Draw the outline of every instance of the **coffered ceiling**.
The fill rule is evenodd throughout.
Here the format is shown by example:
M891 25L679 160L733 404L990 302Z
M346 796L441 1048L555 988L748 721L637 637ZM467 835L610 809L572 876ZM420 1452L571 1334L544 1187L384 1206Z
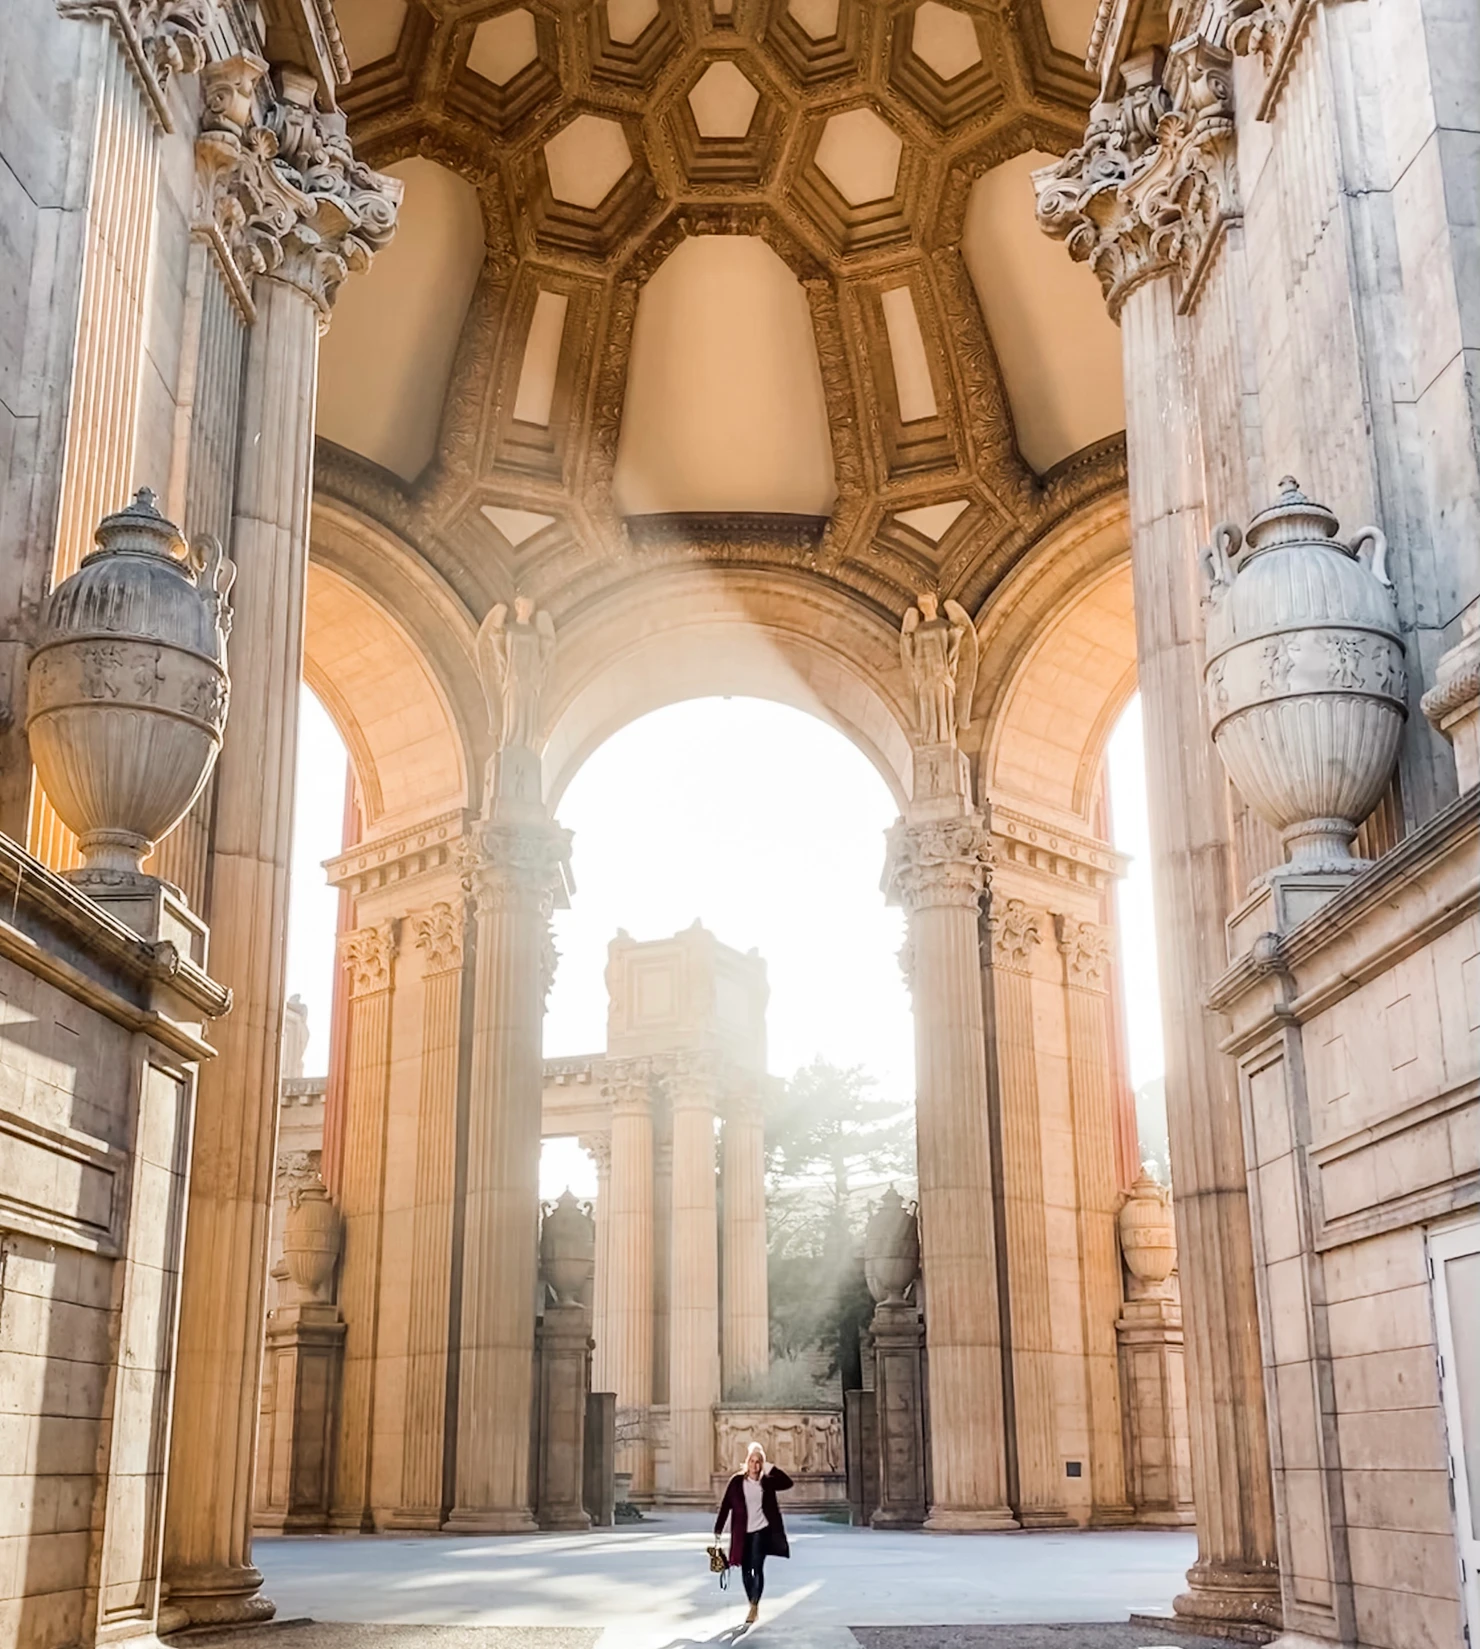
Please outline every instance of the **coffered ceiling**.
M517 587L561 613L644 564L680 561L802 564L894 614L926 586L978 603L1024 548L1072 511L1124 484L1118 342L1091 275L1036 232L1028 170L1078 140L1093 87L1070 47L1091 22L1082 0L1022 0L1018 6L925 0L340 0L340 21L355 73L342 98L360 155L404 180L402 229L368 274L346 285L322 354L320 488L399 532L439 565L475 613Z

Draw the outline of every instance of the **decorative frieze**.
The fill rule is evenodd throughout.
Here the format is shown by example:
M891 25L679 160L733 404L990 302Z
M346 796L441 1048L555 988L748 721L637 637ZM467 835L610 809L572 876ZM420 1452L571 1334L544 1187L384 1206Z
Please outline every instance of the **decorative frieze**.
M269 276L293 285L313 302L325 327L339 287L350 272L363 269L394 234L403 187L399 180L373 171L355 158L343 114L318 110L315 80L301 71L283 66L268 81L268 64L251 54L239 54L202 70L203 108L198 144L194 231L211 243L233 296L249 322L256 316L250 287L255 276Z
M1064 241L1072 258L1088 263L1098 277L1112 317L1117 318L1128 294L1145 281L1176 273L1181 281L1180 308L1190 309L1226 225L1240 216L1236 179L1230 51L1197 33L1174 43L1161 66L1150 52L1123 64L1125 91L1119 99L1095 104L1083 143L1057 163L1034 172L1038 223L1045 233Z

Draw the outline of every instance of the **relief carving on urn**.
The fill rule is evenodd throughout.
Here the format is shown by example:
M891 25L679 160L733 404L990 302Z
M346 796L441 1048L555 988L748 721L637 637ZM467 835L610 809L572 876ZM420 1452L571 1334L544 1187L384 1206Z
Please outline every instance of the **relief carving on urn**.
M96 532L97 548L50 595L29 667L28 738L39 779L62 821L78 836L85 866L74 876L85 885L143 879L142 861L182 818L201 792L221 748L228 701L226 642L230 627L229 591L236 570L213 539L187 549L178 529L157 511L154 493L145 488L127 508L103 519Z
M1378 803L1394 771L1407 712L1407 674L1392 585L1386 574L1386 539L1376 527L1363 527L1346 544L1337 539L1338 519L1285 477L1278 502L1255 516L1244 533L1228 522L1218 527L1202 556L1207 586L1205 683L1212 738L1240 793L1282 835L1288 863L1270 875L1344 873L1363 868L1350 849L1360 824Z

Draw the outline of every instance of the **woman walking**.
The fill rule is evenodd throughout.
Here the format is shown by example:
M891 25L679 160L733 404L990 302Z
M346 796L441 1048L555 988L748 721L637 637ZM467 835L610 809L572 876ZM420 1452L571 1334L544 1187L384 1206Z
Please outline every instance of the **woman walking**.
M749 1607L745 1623L755 1624L764 1585L764 1564L767 1556L789 1558L789 1547L776 1496L792 1487L792 1479L781 1468L767 1463L764 1450L757 1441L749 1444L743 1469L729 1480L714 1528L717 1541L728 1518L730 1525L729 1562L740 1567Z

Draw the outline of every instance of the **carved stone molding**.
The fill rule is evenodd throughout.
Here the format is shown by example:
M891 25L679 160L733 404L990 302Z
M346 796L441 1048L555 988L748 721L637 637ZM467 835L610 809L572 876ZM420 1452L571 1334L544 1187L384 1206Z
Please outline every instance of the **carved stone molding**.
M385 922L346 932L341 939L341 958L348 971L352 998L391 989L393 960L397 949L397 932L395 922Z
M946 905L974 908L989 881L992 861L989 830L982 816L974 813L962 817L911 824L900 821L887 832L887 859L884 883L891 900L902 904L909 910Z
M254 316L250 283L259 275L291 283L314 303L326 327L338 289L350 272L364 269L394 234L403 188L401 181L373 171L355 158L343 113L318 110L313 77L284 66L268 81L268 64L246 53L206 66L202 73L203 110L197 149L194 230L212 245L234 298L249 322Z
M990 915L992 942L992 965L1024 973L1030 969L1033 949L1042 939L1036 913L1023 901L1015 898L999 901L994 898Z
M142 92L163 132L174 130L167 103L167 90L173 74L198 74L206 63L208 36L217 19L217 0L57 0L58 14L69 19L103 20L114 28Z
M462 967L464 920L462 910L448 901L439 901L426 911L415 914L412 918L416 945L425 953L424 969L427 974L455 971Z
M1073 259L1088 263L1100 281L1111 316L1117 318L1128 295L1146 281L1175 273L1181 280L1180 308L1190 309L1225 227L1240 216L1236 179L1230 51L1201 35L1189 35L1172 46L1158 74L1150 53L1123 66L1127 89L1119 100L1095 104L1083 143L1060 161L1034 173L1039 227L1064 243Z
M1067 983L1088 990L1103 991L1107 988L1111 951L1109 933L1100 925L1065 915L1056 915L1054 919L1058 946L1064 958Z
M578 1136L577 1144L592 1160L596 1168L599 1181L609 1175L611 1164L611 1137L609 1133L585 1134Z

